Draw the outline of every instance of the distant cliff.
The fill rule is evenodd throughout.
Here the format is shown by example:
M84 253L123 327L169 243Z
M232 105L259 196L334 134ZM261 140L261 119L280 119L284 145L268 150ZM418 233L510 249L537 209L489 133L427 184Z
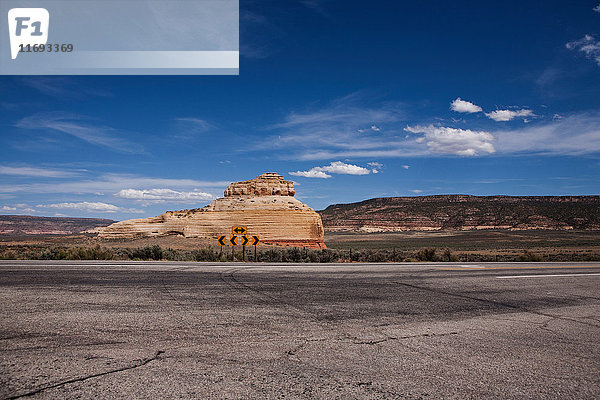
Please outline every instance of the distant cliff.
M86 230L102 226L108 226L116 221L108 219L86 218L50 217L24 216L9 215L0 215L0 235L37 235L56 234L60 235L80 233Z
M324 210L320 211L325 231L355 231L372 232L450 230L500 229L525 230L537 229L580 230L600 230L600 196L481 196L459 195L438 195L434 196L376 198L356 203L331 205Z

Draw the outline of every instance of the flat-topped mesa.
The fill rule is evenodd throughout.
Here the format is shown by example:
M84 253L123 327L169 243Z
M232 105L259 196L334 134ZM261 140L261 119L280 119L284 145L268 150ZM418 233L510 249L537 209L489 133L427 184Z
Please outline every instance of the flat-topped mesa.
M295 191L293 182L284 180L282 176L276 173L268 172L269 173L264 173L256 178L250 180L232 183L228 186L224 192L224 197L241 196L295 196Z
M285 181L283 177L275 173L265 173L254 179L230 184L224 192L225 197L218 198L205 207L191 210L169 211L156 217L123 221L96 230L100 238L111 239L124 239L178 234L187 237L201 237L214 240L221 235L230 235L232 226L246 226L250 235L260 235L261 243L265 244L319 248L325 248L323 227L320 215L307 205L294 198L295 193L293 182Z

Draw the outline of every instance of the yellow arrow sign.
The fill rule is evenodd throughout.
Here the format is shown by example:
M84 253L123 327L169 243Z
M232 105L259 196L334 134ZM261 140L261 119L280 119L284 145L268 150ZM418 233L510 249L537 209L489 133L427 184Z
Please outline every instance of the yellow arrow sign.
M256 245L255 246L259 244L260 243L260 239L258 235L253 235L252 238L252 245Z
M225 246L227 245L227 241L226 236L223 235L218 237L218 244L221 246Z
M233 235L230 238L230 245L232 246L236 246L237 244L237 236Z
M249 242L249 240L248 236L244 235L242 236L241 237L241 244L242 246L246 246Z
M243 226L234 226L236 227L232 227L232 234L237 235L235 234L242 235L247 234L247 227Z

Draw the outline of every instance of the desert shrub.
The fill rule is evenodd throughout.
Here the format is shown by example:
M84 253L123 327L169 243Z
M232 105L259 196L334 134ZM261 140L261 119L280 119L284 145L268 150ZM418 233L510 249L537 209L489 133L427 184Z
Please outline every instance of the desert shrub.
M260 260L266 262L282 262L283 258L282 250L278 249L270 249L266 251L261 253Z
M310 250L307 254L307 262L312 263L319 263L320 261L320 256L319 252L314 250Z
M538 255L525 250L518 258L518 261L525 262L536 262L543 261L542 257Z
M17 259L16 253L13 253L15 252L8 250L6 250L1 252L0 255L0 259L3 260L13 260Z
M158 245L154 245L152 246L148 246L140 248L132 249L130 257L131 259L148 260L159 260L163 258L163 252L162 248Z
M204 248L197 250L193 251L193 255L194 261L217 261L219 257L218 253L214 252L212 248Z
M373 250L369 249L364 251L361 256L360 261L365 262L384 262L389 261L389 256L386 251L380 250Z
M415 258L419 261L437 261L436 250L435 248L425 248L420 250L415 254Z
M319 261L317 262L324 263L329 263L338 261L338 256L336 251L329 249L320 249L322 250L318 250L314 251L317 252L319 256Z
M458 261L458 259L452 252L449 248L445 248L442 252L440 259L442 261L453 262Z
M304 255L302 251L298 248L294 247L295 248L288 248L282 251L282 261L285 262L291 262L296 263L303 262Z

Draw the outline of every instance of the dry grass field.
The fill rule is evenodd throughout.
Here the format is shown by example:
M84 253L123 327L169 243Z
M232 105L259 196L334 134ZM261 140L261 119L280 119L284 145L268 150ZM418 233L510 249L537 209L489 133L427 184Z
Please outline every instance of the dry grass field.
M547 260L558 257L565 259L587 257L600 258L600 231L531 230L523 231L493 230L484 231L445 231L423 232L379 233L326 233L325 242L328 248L353 250L370 249L374 250L393 249L400 251L414 251L425 248L448 249L454 253L478 255L496 255L503 256L528 254L538 256Z
M525 231L492 230L488 231L449 231L382 233L325 233L325 243L332 252L326 259L335 261L432 261L437 260L456 261L600 261L600 231L567 231L537 230ZM97 250L93 252L91 257L138 258L132 251L159 246L163 250L172 249L168 257L179 257L183 260L193 256L188 252L203 251L217 253L221 251L215 240L169 236L131 240L100 240L92 235L78 234L79 235L0 236L0 258L53 258L58 250L78 249L108 249L99 255ZM288 252L292 249L284 249L278 246L259 246L259 252L278 251ZM272 255L263 259L279 261L279 257ZM225 247L222 253L230 253L231 248ZM80 253L82 258L88 257L87 253ZM281 261L289 259L283 254Z

